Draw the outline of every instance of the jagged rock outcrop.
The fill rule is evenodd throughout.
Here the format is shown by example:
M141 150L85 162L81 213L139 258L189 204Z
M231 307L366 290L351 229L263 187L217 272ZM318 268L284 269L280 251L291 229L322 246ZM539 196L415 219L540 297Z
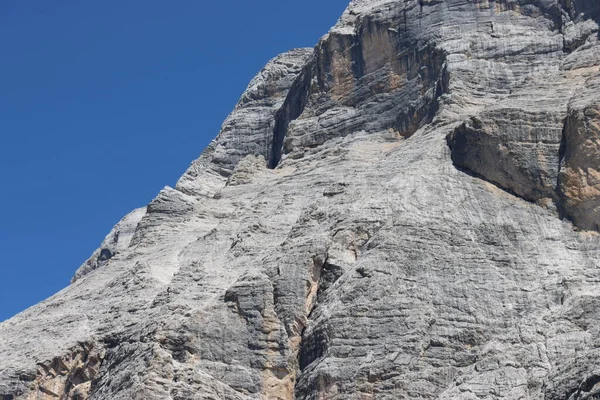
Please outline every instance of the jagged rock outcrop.
M295 80L312 53L312 49L296 49L281 55L270 61L260 73L252 80L233 111L225 121L218 136L209 145L202 154L190 167L178 182L176 188L182 192L194 195L212 195L223 185L238 163L248 155L262 156L269 160L272 156L274 137L279 135L278 130L282 129L279 125L277 115L288 97Z
M599 4L592 0L355 0L314 50L294 50L271 61L254 79L217 137L173 188L164 188L147 207L125 218L79 271L70 287L0 325L0 399L403 399L590 399L600 396L600 289L597 272L600 265L599 91L600 85Z
M564 131L561 168L559 178L559 195L566 214L570 217L577 226L589 230L600 230L600 163L598 158L600 149L600 101L598 94L600 90L600 78L597 74L586 80L585 85L573 98L569 105Z
M133 211L124 217L120 222L115 225L111 231L106 237L98 249L93 253L91 257L82 264L76 272L70 283L72 283L89 273L107 264L109 260L127 249L131 243L132 238L139 223L146 212L146 208L141 208Z

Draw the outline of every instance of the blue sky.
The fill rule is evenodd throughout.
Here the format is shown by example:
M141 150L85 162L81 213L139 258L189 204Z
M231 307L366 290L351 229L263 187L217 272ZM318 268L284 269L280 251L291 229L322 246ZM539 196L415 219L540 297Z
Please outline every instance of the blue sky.
M67 285L74 271L94 250L116 222L130 210L147 204L165 184L172 186L191 162L217 133L221 124L250 80L270 58L293 47L312 47L340 16L349 0L307 0L299 1L255 0L208 1L196 0L123 0L117 1L34 0L0 2L0 191L0 322L55 293Z

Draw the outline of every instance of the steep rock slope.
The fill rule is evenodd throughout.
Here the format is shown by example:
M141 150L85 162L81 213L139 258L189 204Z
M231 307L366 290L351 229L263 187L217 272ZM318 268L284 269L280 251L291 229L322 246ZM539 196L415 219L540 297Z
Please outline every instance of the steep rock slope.
M600 396L599 275L600 260L598 151L600 55L598 40L599 4L593 0L355 0L314 50L295 50L275 58L255 78L213 142L173 188L166 188L144 209L130 214L111 232L99 250L78 270L71 287L0 325L0 399L562 399L586 399Z

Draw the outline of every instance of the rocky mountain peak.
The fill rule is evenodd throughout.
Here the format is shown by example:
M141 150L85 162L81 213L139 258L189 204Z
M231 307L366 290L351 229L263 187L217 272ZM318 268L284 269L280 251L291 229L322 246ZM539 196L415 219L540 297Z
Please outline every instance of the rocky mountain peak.
M70 287L0 325L0 400L35 399L399 399L592 399L600 393L598 365L600 328L598 270L600 263L600 4L593 0L355 0L314 49L296 49L275 58L253 79L214 140L173 187L163 189L149 205L126 216L76 274Z

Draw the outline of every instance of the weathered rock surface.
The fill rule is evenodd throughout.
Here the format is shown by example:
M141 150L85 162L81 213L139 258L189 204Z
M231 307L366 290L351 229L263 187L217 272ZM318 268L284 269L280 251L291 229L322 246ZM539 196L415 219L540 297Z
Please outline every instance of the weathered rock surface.
M75 276L72 286L0 325L0 399L508 399L588 399L600 397L600 210L600 49L598 41L600 5L594 0L353 0L336 26L311 50L295 50L276 58L255 78L214 141L173 188L166 188L144 209L127 216Z
M146 208L141 208L133 211L123 218L111 231L106 237L99 248L95 251L89 259L84 262L76 272L71 282L72 283L94 270L107 264L109 260L127 249L131 243L134 234L139 222L146 213Z
M597 74L586 80L585 85L573 98L568 108L568 115L565 123L563 145L563 157L559 179L559 192L565 212L572 218L574 223L584 229L595 230L600 230L600 162L598 157L600 153L600 101L599 97L600 89L600 78Z

